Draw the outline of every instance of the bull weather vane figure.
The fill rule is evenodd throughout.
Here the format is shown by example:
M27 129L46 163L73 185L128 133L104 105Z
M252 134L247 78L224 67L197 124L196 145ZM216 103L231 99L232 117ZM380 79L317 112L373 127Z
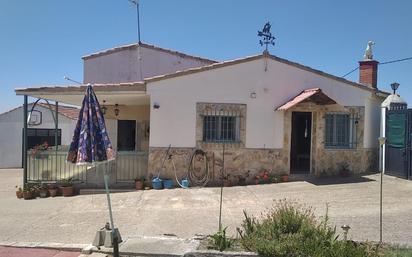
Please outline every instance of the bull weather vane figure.
M274 42L276 38L273 36L272 35L271 31L270 33L271 26L269 22L267 22L264 26L262 30L263 31L258 31L258 36L262 38L258 41L261 46L265 45L265 50L267 53L268 49L268 46L269 44L274 46L275 44L275 42Z

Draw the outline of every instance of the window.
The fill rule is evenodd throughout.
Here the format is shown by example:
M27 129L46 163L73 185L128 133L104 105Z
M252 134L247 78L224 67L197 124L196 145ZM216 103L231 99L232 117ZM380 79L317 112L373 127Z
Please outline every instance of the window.
M356 132L357 118L352 115L348 114L326 114L325 119L325 148L356 148L357 144L356 139Z
M203 142L239 142L239 133L240 117L234 116L226 116L208 115L203 117Z
M35 147L36 145L40 145L46 142L50 146L55 146L55 130L53 129L40 129L28 128L27 130L28 142L28 148L31 149ZM61 146L61 129L58 129L57 140L57 144Z

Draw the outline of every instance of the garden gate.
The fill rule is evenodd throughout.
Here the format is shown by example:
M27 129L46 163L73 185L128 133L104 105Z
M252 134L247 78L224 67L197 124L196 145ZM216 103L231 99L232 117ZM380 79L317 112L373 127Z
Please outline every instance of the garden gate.
M412 160L411 142L412 138L412 109L403 109L401 110L387 110L386 117L386 134L385 136L387 139L385 147L385 172L386 174L409 179L412 179L412 172L411 168Z

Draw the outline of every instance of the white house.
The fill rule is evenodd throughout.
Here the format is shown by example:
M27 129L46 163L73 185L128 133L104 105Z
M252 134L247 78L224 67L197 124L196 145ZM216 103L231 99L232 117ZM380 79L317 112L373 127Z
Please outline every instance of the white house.
M223 62L216 62L186 55L180 56L173 51L142 45L113 49L85 57L85 82L95 83L95 91L100 101L107 109L105 116L110 138L119 151L145 151L148 155L146 176L155 176L160 170L162 176L174 177L175 170L178 177L184 177L191 166L195 149L201 149L206 157L203 161L204 167L208 167L208 180L218 180L223 148L225 148L225 171L233 181L246 174L258 174L263 168L278 174L333 174L345 168L357 173L375 171L377 166L380 113L380 104L388 94L377 89L377 61L368 59L360 61L360 82L353 82L267 53ZM16 89L17 95L25 95L79 105L83 96L85 87L71 86ZM170 55L166 60L167 65L161 66L159 59L144 57L144 49ZM163 167L163 159L168 155L172 155Z
M23 119L23 108L21 106L0 114L0 131L3 131L0 135L0 168L13 168L22 167L22 141ZM28 127L28 145L29 149L37 145L47 142L50 146L54 146L54 133L55 125L53 116L55 111L53 105L51 110L47 104L39 103L33 109ZM62 145L66 145L70 144L78 115L79 109L74 107L64 106L59 106L58 113L59 126L58 143ZM30 110L33 104L29 104L29 108Z

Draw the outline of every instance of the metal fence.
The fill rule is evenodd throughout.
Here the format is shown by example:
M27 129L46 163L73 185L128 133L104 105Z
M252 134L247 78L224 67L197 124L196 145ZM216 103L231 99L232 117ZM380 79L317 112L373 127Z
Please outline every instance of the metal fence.
M128 152L126 151L124 152L118 152L116 158L116 178L118 182L123 182L134 181L134 179L139 178L146 175L147 170L148 158L148 153L143 151L137 152L132 151Z
M47 151L39 151L34 154L30 151L27 153L28 159L27 181L60 181L66 179L72 178L74 180L82 181L86 181L86 174L88 167L84 165L80 166L70 163L66 162L67 155L67 151L45 150Z
M93 166L87 165L76 165L66 161L67 155L67 151L45 150L47 151L39 151L34 154L30 151L27 153L28 159L28 165L27 180L31 182L38 182L59 181L70 178L75 181L87 183L87 173L106 168L104 164L98 164ZM119 182L129 182L134 181L135 178L139 178L146 175L148 159L148 154L146 151L138 152L132 151L130 152L118 152L115 160L112 164L115 172L116 172L116 180Z

